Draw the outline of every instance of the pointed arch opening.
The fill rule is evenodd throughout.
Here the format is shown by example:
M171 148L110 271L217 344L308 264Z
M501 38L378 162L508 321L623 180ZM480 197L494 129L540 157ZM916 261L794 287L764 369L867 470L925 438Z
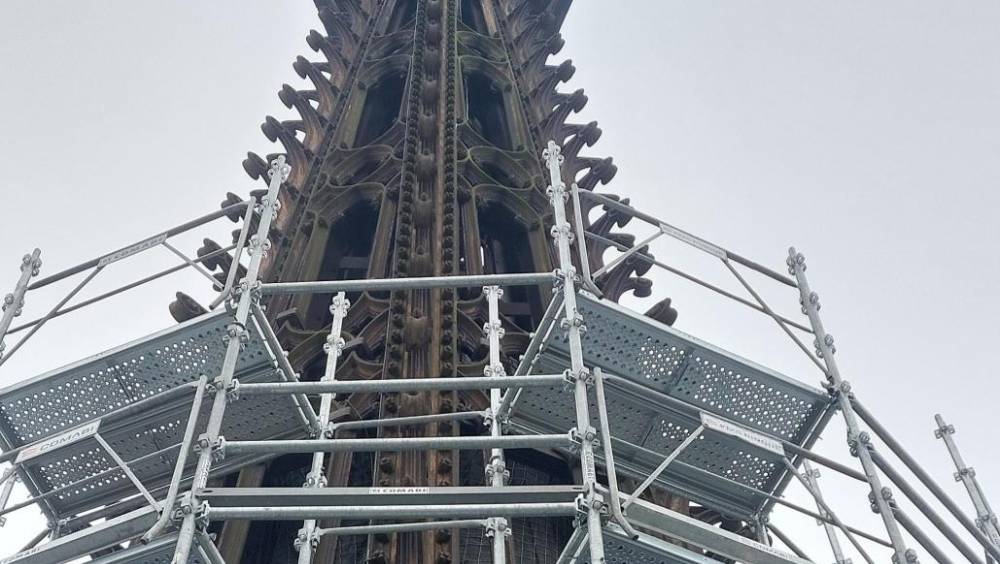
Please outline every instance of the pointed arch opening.
M379 213L375 202L364 200L351 205L336 222L329 227L316 280L347 280L364 278L367 274L377 228ZM332 322L332 314L328 311L333 294L313 294L306 317L306 326L316 328L325 327ZM350 295L348 299L355 299L356 295Z
M405 75L401 73L391 73L384 76L374 84L368 87L354 139L354 147L366 146L388 131L399 118L405 87Z
M461 0L461 20L470 28L484 35L488 35L489 31L487 26L485 13L482 4L482 0Z
M484 273L489 274L534 272L535 267L531 244L525 224L521 221L505 206L497 204L487 204L478 209L478 220L480 235L480 254ZM541 299L538 289L533 286L516 286L506 288L500 303L500 311L524 331L532 331L543 310Z
M418 0L396 0L395 4L390 15L386 29L386 34L393 33L407 27L414 22Z
M512 135L510 121L503 89L497 85L489 76L480 72L471 72L465 75L464 92L465 90L468 123L473 130L490 143L499 148L508 150L512 149Z

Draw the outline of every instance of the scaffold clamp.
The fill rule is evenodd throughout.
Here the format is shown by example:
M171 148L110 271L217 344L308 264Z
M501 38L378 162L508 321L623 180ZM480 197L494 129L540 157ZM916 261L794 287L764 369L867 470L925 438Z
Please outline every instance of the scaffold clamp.
M315 527L311 528L306 528L304 527L298 531L296 538L293 542L293 545L297 551L300 551L308 544L310 551L315 551L318 547L320 540L320 536L318 531Z
M510 477L510 473L507 469L504 460L498 456L493 456L485 469L485 473L488 479L492 479L496 475L501 475L505 484L509 483Z
M483 369L483 373L485 377L506 377L507 375L506 370L502 364L495 364L493 365L488 365Z
M576 427L569 430L570 449L575 453L580 452L584 441L588 442L596 448L597 446L597 430L592 427L587 427L582 434L579 432Z
M321 488L327 486L327 479L322 471L316 473L311 472L307 473L305 483L304 481L303 487L310 488Z
M249 334L244 324L238 321L234 321L228 325L227 324L226 333L223 337L223 342L228 345L231 339L238 339L241 350L249 343Z
M938 439L942 439L945 434L955 434L955 427L950 424L946 424L948 425L943 425L934 431L934 436Z
M339 358L346 346L346 342L342 337L338 336L334 337L332 334L327 337L326 341L323 346L323 349L326 354L332 354Z
M786 262L789 274L794 276L798 270L803 272L807 269L804 255L796 251L795 247L789 247L789 256Z
M196 453L200 453L206 449L210 450L213 461L222 461L225 457L225 440L224 436L220 435L214 441L210 441L208 435L203 433L203 434L199 436L193 448Z
M240 383L237 378L233 378L227 387L226 392L226 398L228 402L234 402L239 400L240 394Z
M505 537L509 537L512 535L512 531L509 526L506 518L498 517L487 518L484 532L485 536L492 538L496 536L499 533Z
M587 367L582 367L578 370L574 371L571 369L567 369L563 371L564 378L567 384L574 384L578 381L582 381L588 386L594 383L594 375Z

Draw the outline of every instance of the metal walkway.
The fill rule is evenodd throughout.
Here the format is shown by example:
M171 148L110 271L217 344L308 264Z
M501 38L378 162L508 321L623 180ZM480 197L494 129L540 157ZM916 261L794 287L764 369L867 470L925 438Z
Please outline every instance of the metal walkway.
M589 328L583 338L583 362L605 372L606 401L616 466L620 471L642 479L647 476L696 429L705 422L702 413L714 415L706 429L657 479L661 485L713 508L747 517L760 513L768 505L769 497L740 485L776 495L787 481L783 441L806 447L818 436L829 410L831 396L618 305L581 293L578 297L578 310ZM572 426L573 400L559 387L525 390L518 399L510 421L521 432L546 433ZM548 373L559 372L567 365L570 351L563 333L555 329L537 336L540 353L523 359L521 372ZM591 393L591 408L597 410L596 400Z
M125 461L129 470L155 498L161 498L171 479L199 378L212 378L220 371L224 355L222 344L232 317L224 311L212 313L26 381L0 391L0 445L6 453L16 452L22 478L33 496L41 496L55 521L141 493L115 458ZM236 403L226 419L225 432L234 439L249 440L308 437L311 428L297 396L256 396ZM248 339L236 367L241 382L281 382L289 381L267 336L271 329L254 318L248 329ZM228 472L254 461L254 457L233 456L216 466L220 472ZM201 408L196 429L203 429L210 413ZM195 466L190 458L181 481L189 482Z
M555 225L550 229L559 262L555 272L261 284L258 278L272 220L280 207L276 195L290 172L281 155L271 164L268 194L239 208L246 211L227 280L215 304L228 307L0 391L0 462L14 465L0 477L0 517L34 503L50 518L50 528L17 554L0 562L55 564L101 552L95 563L224 564L206 530L209 522L232 520L301 521L294 543L300 564L309 564L322 535L390 534L445 529L479 529L490 538L493 564L505 564L513 519L531 517L573 517L574 530L557 564L708 564L722 559L759 564L805 564L812 561L767 520L778 503L822 522L836 558L841 561L840 532L865 561L875 564L860 539L902 562L917 562L912 540L941 562L950 561L901 508L887 485L891 481L970 563L984 562L913 490L876 449L862 419L994 560L1000 560L994 515L949 436L945 440L980 514L976 524L962 513L854 397L833 360L833 341L820 322L818 297L806 282L804 257L791 249L787 263L792 279L603 196L589 194L606 207L629 214L723 261L757 303L684 276L771 317L822 372L830 386L824 392L600 298L587 264L580 193L562 182L560 149L551 141L545 153ZM490 355L482 377L336 381L337 363L345 345L340 329L350 306L343 292L363 289L386 291L482 286L489 313L483 331ZM325 452L483 450L489 452L485 487L326 487ZM261 297L285 293L333 293L325 372L319 381L299 383L260 307ZM490 398L486 409L333 424L334 395L361 392L377 394L423 390L483 390ZM503 320L498 309L504 286L552 285L554 297L515 375L506 375L502 357ZM867 485L889 540L846 526L820 494L815 471L797 469L805 458ZM556 449L575 458L580 469L578 484L565 486L508 486L504 448ZM313 453L304 487L213 487L209 480L282 453ZM339 438L337 426L417 425L443 421L480 420L490 432L481 436ZM776 315L732 265L741 265L794 290L810 326ZM860 460L863 473L809 451L835 410L844 414L851 454ZM721 519L737 522L738 534L643 500L652 486L691 500ZM791 504L782 495L794 479L816 500L816 512ZM25 259L13 301L20 303L38 266L38 252ZM114 261L160 244L178 228L108 255ZM47 283L109 263L101 257L34 284ZM32 498L7 507L16 479L24 481ZM656 235L617 257L654 260L641 251ZM364 525L321 527L321 519L360 519ZM642 483L627 492L619 491L618 471ZM250 257L244 280L234 281L244 246ZM66 299L37 323L15 349L51 316L62 314ZM16 312L0 316L0 342ZM260 213L256 234L248 236L253 213ZM814 340L815 355L792 329ZM573 264L574 225L580 270ZM770 545L778 538L791 552ZM565 211L572 199L573 225ZM204 223L212 214L182 227Z

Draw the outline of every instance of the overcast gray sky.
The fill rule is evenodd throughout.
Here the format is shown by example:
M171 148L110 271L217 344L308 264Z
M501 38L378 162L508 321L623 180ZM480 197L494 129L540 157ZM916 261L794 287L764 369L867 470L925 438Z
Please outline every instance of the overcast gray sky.
M990 1L887 0L882 2L646 1L599 2L577 0L562 31L568 45L555 59L572 58L578 71L566 89L585 88L591 100L578 119L599 121L605 133L591 154L614 156L620 173L608 188L654 215L775 268L782 268L788 244L805 252L828 330L836 336L840 367L859 395L966 508L968 499L952 480L950 463L932 434L935 411L957 426L959 444L989 493L1000 492L1000 459L992 442L998 390L995 371L1000 312L998 240L1000 161L1000 4ZM21 254L42 247L45 272L52 273L216 208L226 190L244 194L255 186L239 167L245 151L271 152L258 127L266 114L287 115L275 94L283 82L298 84L290 62L308 51L304 35L318 24L311 1L111 2L15 0L0 23L0 152L3 156L0 288L5 294L15 281ZM166 308L177 288L207 299L207 285L190 274L151 286L75 317L55 320L0 370L0 385L14 382L171 324ZM669 275L656 275L655 296L672 295L681 314L677 327L814 384L819 380L768 319L722 302ZM827 471L822 481L833 506L846 520L879 530L860 489L841 483ZM132 264L120 263L100 274L85 297L176 261L168 253L159 251ZM664 245L653 252L666 261L735 289L722 268L678 246ZM779 512L774 520L796 534L817 562L831 559L814 521ZM0 534L0 552L9 553L40 526L33 509L15 514ZM796 297L753 276L778 310L796 314ZM819 449L849 462L841 425L833 423ZM60 296L50 291L30 297L25 316L42 315ZM222 242L233 224L219 224L207 231ZM187 238L184 249L193 252L198 240Z

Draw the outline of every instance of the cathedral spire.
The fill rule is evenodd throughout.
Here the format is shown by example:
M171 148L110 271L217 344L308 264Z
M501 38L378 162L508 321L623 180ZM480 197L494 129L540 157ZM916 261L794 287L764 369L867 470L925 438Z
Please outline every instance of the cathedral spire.
M261 129L293 166L280 220L270 234L274 248L264 274L269 281L285 281L546 271L554 269L554 252L547 233L553 218L545 196L546 174L539 156L549 139L564 147L563 177L575 179L583 191L609 183L617 171L612 159L586 155L602 134L596 122L575 123L572 118L588 103L584 91L564 88L576 70L571 61L556 58L564 43L559 31L571 3L567 0L315 0L324 32L310 31L305 41L316 55L296 59L293 69L307 84L281 87L279 101L299 115L294 119L266 118ZM481 292L444 289L348 294L354 306L342 323L346 346L336 379L481 376L489 361L482 335L487 303ZM329 486L410 487L484 484L486 463L481 452L335 453L325 462ZM363 537L326 537L317 549L314 562L429 563L490 562L490 548L478 531L442 531ZM272 296L267 312L303 381L320 377L325 361L321 344L330 325L329 295ZM343 412L354 418L430 415L489 406L484 394L447 392L339 397ZM228 525L221 538L226 561L281 562L292 548L279 545L295 535L291 524L256 523L250 527ZM498 305L506 338L501 362L512 368L545 310L547 289L511 288ZM568 528L557 520L515 520L510 545L526 555L521 562L549 562L541 556L559 548ZM571 482L569 463L555 455L513 456L508 460L513 480L523 484ZM650 264L636 257L617 265L597 280L605 296L616 299L628 291L648 296L650 282L642 277ZM285 456L272 462L264 473L244 472L243 482L300 486L309 461ZM441 424L379 428L380 436L482 434L481 425ZM631 218L607 209L592 222L587 208L584 228L604 239L628 243L630 236L619 231ZM261 178L269 158L250 153L243 166L252 178ZM596 244L585 259L592 271L602 267L604 246ZM657 317L673 322L669 301L656 309Z

